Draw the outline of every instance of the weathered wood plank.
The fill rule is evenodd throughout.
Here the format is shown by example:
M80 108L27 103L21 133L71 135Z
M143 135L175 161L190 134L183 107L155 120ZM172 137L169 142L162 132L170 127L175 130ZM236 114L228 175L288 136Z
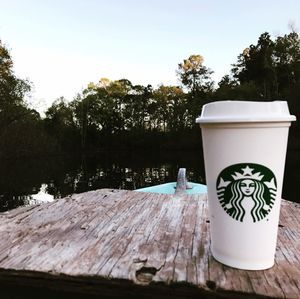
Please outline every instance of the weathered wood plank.
M176 285L178 289L177 293L171 292L174 296L190 298L194 296L204 295L210 298L260 298L300 298L300 205L284 201L282 205L275 265L272 269L261 271L243 271L224 266L213 259L209 251L210 242L206 195L177 196L105 189L74 195L51 203L16 209L12 211L0 214L0 283L24 285L38 283L49 288L72 289L79 292L96 293L112 290L112 285L118 290L126 290L127 294L131 288L137 293L152 296L166 295Z

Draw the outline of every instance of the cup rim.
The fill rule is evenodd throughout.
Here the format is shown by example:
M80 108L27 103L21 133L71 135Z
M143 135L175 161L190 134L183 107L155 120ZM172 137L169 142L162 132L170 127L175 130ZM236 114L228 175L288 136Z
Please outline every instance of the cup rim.
M296 121L296 117L293 115L288 115L290 116L274 117L271 118L269 117L249 118L245 117L234 117L236 118L230 117L199 117L196 119L196 123L204 124L205 123L256 123L260 123L264 122L268 123L273 122L289 122Z

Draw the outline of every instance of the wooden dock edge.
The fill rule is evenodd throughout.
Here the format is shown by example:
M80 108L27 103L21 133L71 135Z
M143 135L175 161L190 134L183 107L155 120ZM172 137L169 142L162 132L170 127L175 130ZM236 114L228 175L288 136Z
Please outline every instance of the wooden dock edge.
M193 195L175 197L171 195L148 194L123 190L104 189L70 196L52 203L20 208L0 214L0 270L0 298L18 299L22 298L100 298L196 298L233 298L299 298L300 291L299 242L300 231L299 204L283 200L280 220L278 245L275 265L272 269L263 271L243 271L224 266L213 259L209 251L210 240L209 240L206 196ZM96 232L96 236L92 241L99 245L97 238L101 239L102 229L97 225L113 226L112 235L124 236L123 231L127 232L131 222L127 215L133 214L133 224L136 231L130 235L137 242L133 248L131 238L124 248L129 256L118 255L113 269L109 270L106 265L90 275L84 266L94 266L88 254L74 255L69 263L72 269L71 274L59 265L45 263L58 257L47 251L48 241L45 237L49 230L61 229L58 220L66 218L55 211L67 209L70 220L76 227L68 230L68 242L65 247L58 247L63 259L64 250L77 244L74 234L82 236ZM36 250L44 245L45 262L41 265L34 259L41 260L41 253L35 251L36 256L30 256L28 261L26 251L22 251L23 255L15 260L16 247L31 249L29 240L21 237L25 231L33 240L37 239L37 244L32 243ZM171 264L165 260L156 259L171 256L175 258ZM127 267L131 263L127 278L120 278ZM101 265L102 254L98 253L96 261ZM120 239L115 241L114 246L123 246ZM6 254L5 251L10 241L14 241ZM87 244L85 249L89 254L91 244ZM31 228L33 222L38 226L36 231ZM177 246L176 252L172 248L173 241ZM156 246L152 241L163 245L162 248ZM186 271L186 280L180 276ZM133 254L130 248L139 249ZM140 254L141 259L137 261L136 254ZM121 219L117 213L125 213ZM30 270L33 266L37 267L35 271ZM45 239L36 238L40 234ZM32 297L33 293L41 296ZM62 262L63 267L68 259ZM54 248L48 247L50 251ZM118 248L114 251L118 253Z
M113 279L101 277L71 277L67 275L36 272L37 271L22 271L6 270L0 269L0 299L32 299L34 294L34 298L53 299L73 299L116 298L137 299L144 298L155 299L166 298L181 299L185 298L198 299L251 299L249 298L261 299L272 298L268 296L256 295L253 297L247 293L216 289L216 284L211 281L207 281L207 285L202 287L182 282L173 283L170 285L158 282L152 282L147 285L139 285L124 279Z

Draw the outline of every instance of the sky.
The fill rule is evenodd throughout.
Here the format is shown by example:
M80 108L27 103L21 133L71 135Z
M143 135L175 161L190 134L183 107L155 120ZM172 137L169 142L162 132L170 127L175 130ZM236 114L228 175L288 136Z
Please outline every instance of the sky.
M193 54L201 54L204 58L204 65L214 71L213 79L217 82L225 75L230 73L231 65L237 61L237 57L248 45L256 43L260 34L267 31L274 37L290 32L289 24L293 24L296 30L300 30L300 0L255 0L251 1L223 0L71 0L0 0L0 38L10 51L14 64L15 75L23 79L29 79L34 87L29 101L34 108L41 112L51 105L57 98L64 96L69 102L91 82L97 83L103 77L113 80L128 78L133 84L152 85L156 87L160 85L179 85L176 73L179 63Z

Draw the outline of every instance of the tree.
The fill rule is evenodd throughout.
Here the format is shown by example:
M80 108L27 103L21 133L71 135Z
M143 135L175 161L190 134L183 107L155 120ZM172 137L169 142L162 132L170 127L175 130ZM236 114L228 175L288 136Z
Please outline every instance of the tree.
M132 87L131 83L127 80L110 81L103 77L98 84L90 85L88 89L84 90L80 100L77 104L76 109L76 118L80 120L82 127L85 123L88 128L94 127L95 130L102 131L102 133L107 134L115 133L124 129L124 118L122 112L124 108L124 98Z
M199 93L199 91L208 92L212 91L213 87L213 83L211 79L211 75L213 72L208 68L203 65L204 59L201 55L191 55L188 59L184 59L183 63L179 63L177 74L182 84L188 88L192 93Z
M156 121L158 129L163 129L163 131L170 131L176 132L186 127L186 120L187 116L186 113L187 105L186 96L181 88L177 86L163 86L163 85L154 91L153 96L155 102L157 107L152 116Z
M8 126L12 123L21 119L31 113L33 111L19 108L21 107L25 108L24 97L30 90L30 86L29 82L18 78L14 75L13 68L13 62L10 55L8 49L4 46L0 39L0 128L3 129Z
M243 53L238 56L238 61L232 70L233 75L240 85L249 84L254 84L257 91L256 94L257 98L266 99L276 99L281 98L285 93L285 89L288 89L300 79L300 42L298 34L294 31L283 36L278 36L275 41L272 41L269 33L264 33L260 36L256 45L251 45L243 51Z
M278 95L277 89L276 72L275 63L273 57L274 49L275 45L270 36L269 33L265 32L259 37L257 45L251 45L243 51L243 53L238 56L238 60L237 64L233 65L234 67L232 70L234 78L238 80L240 84L249 83L253 81L257 88L257 96L263 99L270 99Z
M13 63L8 50L2 43L1 39L0 42L0 75L1 81L8 76L9 76L13 73L12 72Z
M59 97L45 113L46 117L44 120L45 128L48 134L57 140L61 148L71 150L78 149L79 137L78 131L78 126L76 122L74 110L72 104L68 104L65 98Z
M4 46L0 39L0 155L7 156L21 156L36 155L48 152L53 149L52 142L44 132L41 119L39 114L37 111L28 108L24 100L25 95L30 92L31 87L28 81L17 78L13 71L13 62L9 52L5 45Z
M221 88L225 87L228 88L233 88L237 86L237 81L232 78L231 76L227 75L226 75L222 77L218 84L220 89Z
M201 108L204 104L210 100L213 92L213 87L214 83L211 78L212 71L203 64L204 58L200 55L191 55L188 59L184 59L183 63L179 63L177 74L182 84L188 89L187 100L187 116L188 114L187 122L189 127L195 127L195 120L197 116L201 113Z
M299 35L294 31L288 34L287 34L282 37L278 36L275 42L274 53L274 58L276 65L278 88L280 92L292 85L296 84L297 81L300 80L300 42Z

